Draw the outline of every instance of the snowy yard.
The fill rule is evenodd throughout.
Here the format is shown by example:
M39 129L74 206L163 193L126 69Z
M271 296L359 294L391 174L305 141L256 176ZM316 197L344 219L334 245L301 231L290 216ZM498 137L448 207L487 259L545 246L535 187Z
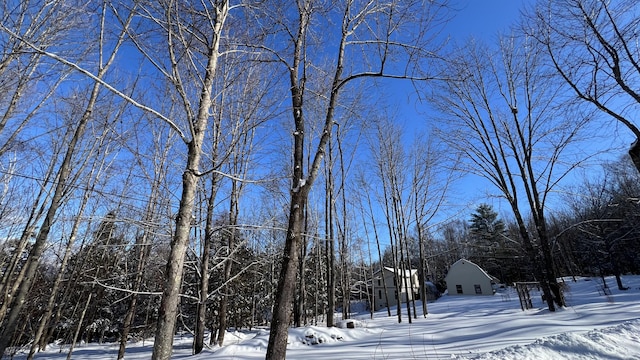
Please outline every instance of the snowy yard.
M403 322L398 325L394 310L391 317L386 317L386 311L377 312L373 321L368 314L356 316L356 329L312 327L290 329L287 359L537 359L640 359L640 276L627 276L622 278L629 291L618 291L613 278L607 279L612 295L603 295L599 290L601 279L580 279L576 282L566 279L569 289L566 293L568 307L551 314L544 306L539 295L534 296L534 310L521 311L516 292L499 293L494 296L477 297L471 296L444 296L435 302L428 304L429 314L426 318L419 316L409 324L403 307ZM206 350L198 356L191 356L191 340L188 336L176 337L173 359L264 359L268 338L268 330L229 332L225 346ZM116 359L117 344L84 344L76 347L72 359ZM129 344L126 359L149 359L152 341ZM48 352L39 354L36 359L62 359L66 357L63 349L52 345ZM14 359L25 359L22 354Z

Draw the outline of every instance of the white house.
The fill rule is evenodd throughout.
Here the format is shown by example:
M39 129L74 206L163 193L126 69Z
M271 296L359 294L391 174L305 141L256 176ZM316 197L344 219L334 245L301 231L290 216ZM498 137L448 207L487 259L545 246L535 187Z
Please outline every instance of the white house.
M465 259L460 259L451 266L445 278L449 295L493 295L495 292L496 285L500 280L488 274L479 266L472 262Z
M374 274L373 283L374 310L378 310L387 306L387 298L389 302L389 306L394 306L397 302L397 297L394 273L394 269L390 267L385 267L381 270L379 270ZM419 285L418 272L415 268L404 272L397 270L398 277L400 282L400 303L407 302L407 289L409 289L408 300L419 299L420 289ZM387 295L385 298L385 292Z

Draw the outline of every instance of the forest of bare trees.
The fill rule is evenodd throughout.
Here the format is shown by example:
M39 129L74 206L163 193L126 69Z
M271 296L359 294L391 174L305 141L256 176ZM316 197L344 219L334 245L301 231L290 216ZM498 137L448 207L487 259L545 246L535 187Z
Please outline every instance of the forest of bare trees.
M637 24L640 20L633 1L540 0L526 8L509 33L496 36L494 42L449 40L444 29L458 11L454 2L407 0L287 1L273 0L134 1L10 0L0 3L0 354L8 357L20 350L31 358L54 342L68 345L68 359L79 342L118 342L121 360L130 341L154 338L153 359L170 359L176 332L192 334L194 355L224 342L227 329L262 327L270 331L267 359L284 359L290 326L332 325L353 315L352 307L364 305L372 316L392 316L402 323L429 314L427 301L385 300L398 307L373 314L372 282L382 265L394 269L396 293L419 286L421 299L427 299L427 283L443 290L448 267L461 258L470 259L504 282L539 281L550 312L564 305L560 276L616 275L618 288L626 289L620 275L640 272L640 165L640 146L635 141L626 152L613 140L615 123L632 139L640 138L634 119L640 100L635 84L640 76ZM420 285L400 281L400 274L416 268ZM410 120L399 108L408 104L420 110Z

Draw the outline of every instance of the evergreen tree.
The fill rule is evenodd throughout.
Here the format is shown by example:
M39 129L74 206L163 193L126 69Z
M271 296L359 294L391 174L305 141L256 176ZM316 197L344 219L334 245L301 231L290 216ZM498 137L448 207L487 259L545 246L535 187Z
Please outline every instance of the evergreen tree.
M500 277L503 282L504 274L502 271L502 261L507 257L505 252L506 248L505 239L505 225L498 215L489 204L481 204L471 216L469 231L472 243L469 260L473 261L484 269L491 275Z

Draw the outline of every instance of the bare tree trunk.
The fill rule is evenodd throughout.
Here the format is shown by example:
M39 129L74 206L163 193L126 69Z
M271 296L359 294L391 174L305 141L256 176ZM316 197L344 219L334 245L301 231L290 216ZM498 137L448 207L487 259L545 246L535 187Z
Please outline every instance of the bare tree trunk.
M422 226L420 223L420 218L418 217L417 208L416 209L416 225L418 234L419 248L419 260L420 264L418 269L419 281L419 286L422 303L423 316L426 317L428 313L427 304L428 297L426 287L426 281L425 267L426 261L424 251L424 244L423 239Z
M382 283L388 316L391 317L390 303L389 301L386 282L384 274L384 265L381 260L383 259L375 218L373 213L373 209L370 197L369 192L365 190L369 212L372 223L378 256L380 263L380 271ZM363 180L361 185L365 186L365 181Z
M47 303L45 312L40 321L33 339L27 359L32 359L36 352L40 343L40 339L44 332L45 328L49 322L53 312L60 286L63 280L69 259L70 258L82 217L89 199L89 195L93 190L93 184L95 184L95 178L89 177L91 183L87 188L81 201L80 208L74 221L59 269L51 289L51 294Z
M342 310L342 316L343 320L349 318L350 308L350 297L351 293L350 288L350 276L348 247L347 224L347 209L346 198L345 177L345 171L344 158L341 143L339 124L336 123L338 130L336 136L340 161L341 181L340 187L343 211L343 220L340 232L340 237L341 241L340 246L340 256L342 272L341 280L343 297Z
M292 201L290 207L290 217L286 243L282 260L282 269L279 276L276 300L274 307L274 312L271 324L271 334L266 356L267 359L285 359L286 346L291 308L291 300L295 294L293 294L297 271L296 266L298 262L300 239L302 231L303 213L305 205L306 194L300 194L307 191L302 190L297 192L292 192Z
M82 312L74 333L68 353L66 359L69 360L71 359L71 356L78 338L87 310L91 302L92 297L94 292L90 292ZM93 290L93 285L92 288Z
M204 349L204 335L206 328L206 318L209 289L209 282L210 276L209 271L210 253L214 230L213 225L214 208L216 191L218 184L217 174L211 174L211 187L209 196L207 199L207 209L204 242L202 246L200 277L200 297L197 310L197 316L194 340L194 348L193 353L198 354ZM210 336L214 338L215 332L212 332Z
M308 241L306 236L303 236L302 245L300 248L301 253L300 254L299 275L298 294L295 299L295 304L294 323L296 327L299 327L306 323L306 281L305 272L306 266ZM304 222L305 226L304 234L308 234L308 212L305 211L305 218Z
M57 183L45 218L41 226L33 246L29 254L25 268L24 280L20 283L18 292L13 300L10 312L8 317L3 325L3 330L0 336L0 353L3 353L9 343L15 329L19 313L23 306L30 288L35 277L40 258L45 248L49 232L53 224L65 190L67 185L67 179L72 171L71 167L72 157L76 146L83 134L92 112L99 90L99 86L97 82L93 89L91 99L84 114L79 122L60 169Z
M188 246L194 202L199 176L198 172L202 150L203 141L208 121L210 108L212 103L212 90L213 82L217 68L219 56L220 35L229 10L228 1L224 0L216 3L215 12L215 21L213 25L214 41L209 51L200 97L197 116L191 128L192 138L188 145L187 161L183 175L182 194L177 216L175 231L165 273L166 281L159 310L156 334L152 360L168 360L171 356L176 323L180 291L182 280L185 254Z
M233 261L233 255L236 244L235 238L237 233L236 224L237 226L238 210L238 202L239 192L237 180L232 180L232 186L230 198L229 223L229 229L228 240L226 245L227 249L227 253L224 261L225 263L222 278L222 293L219 307L218 322L218 333L217 342L218 346L222 346L228 325L228 292L227 288L230 288L230 283Z
M153 354L152 359L157 360L167 360L171 357L173 340L178 312L179 298L182 281L185 254L187 249L191 226L191 220L194 204L194 199L197 188L198 176L194 173L198 168L200 162L202 139L204 135L204 129L200 127L193 139L188 145L189 149L186 169L183 176L182 196L176 222L176 229L171 244L171 248L165 272L165 284L159 311ZM204 93L210 90L203 91L202 101L210 95ZM202 114L205 119L207 114Z
M334 197L333 192L334 188L333 179L333 159L332 142L330 137L327 144L328 150L328 160L325 164L326 168L326 179L327 187L325 196L326 222L325 227L328 231L325 246L326 247L325 254L326 258L325 260L327 283L327 304L326 323L327 327L333 327L335 322L334 318L335 308L335 283L336 279L335 272L335 246L334 203Z

